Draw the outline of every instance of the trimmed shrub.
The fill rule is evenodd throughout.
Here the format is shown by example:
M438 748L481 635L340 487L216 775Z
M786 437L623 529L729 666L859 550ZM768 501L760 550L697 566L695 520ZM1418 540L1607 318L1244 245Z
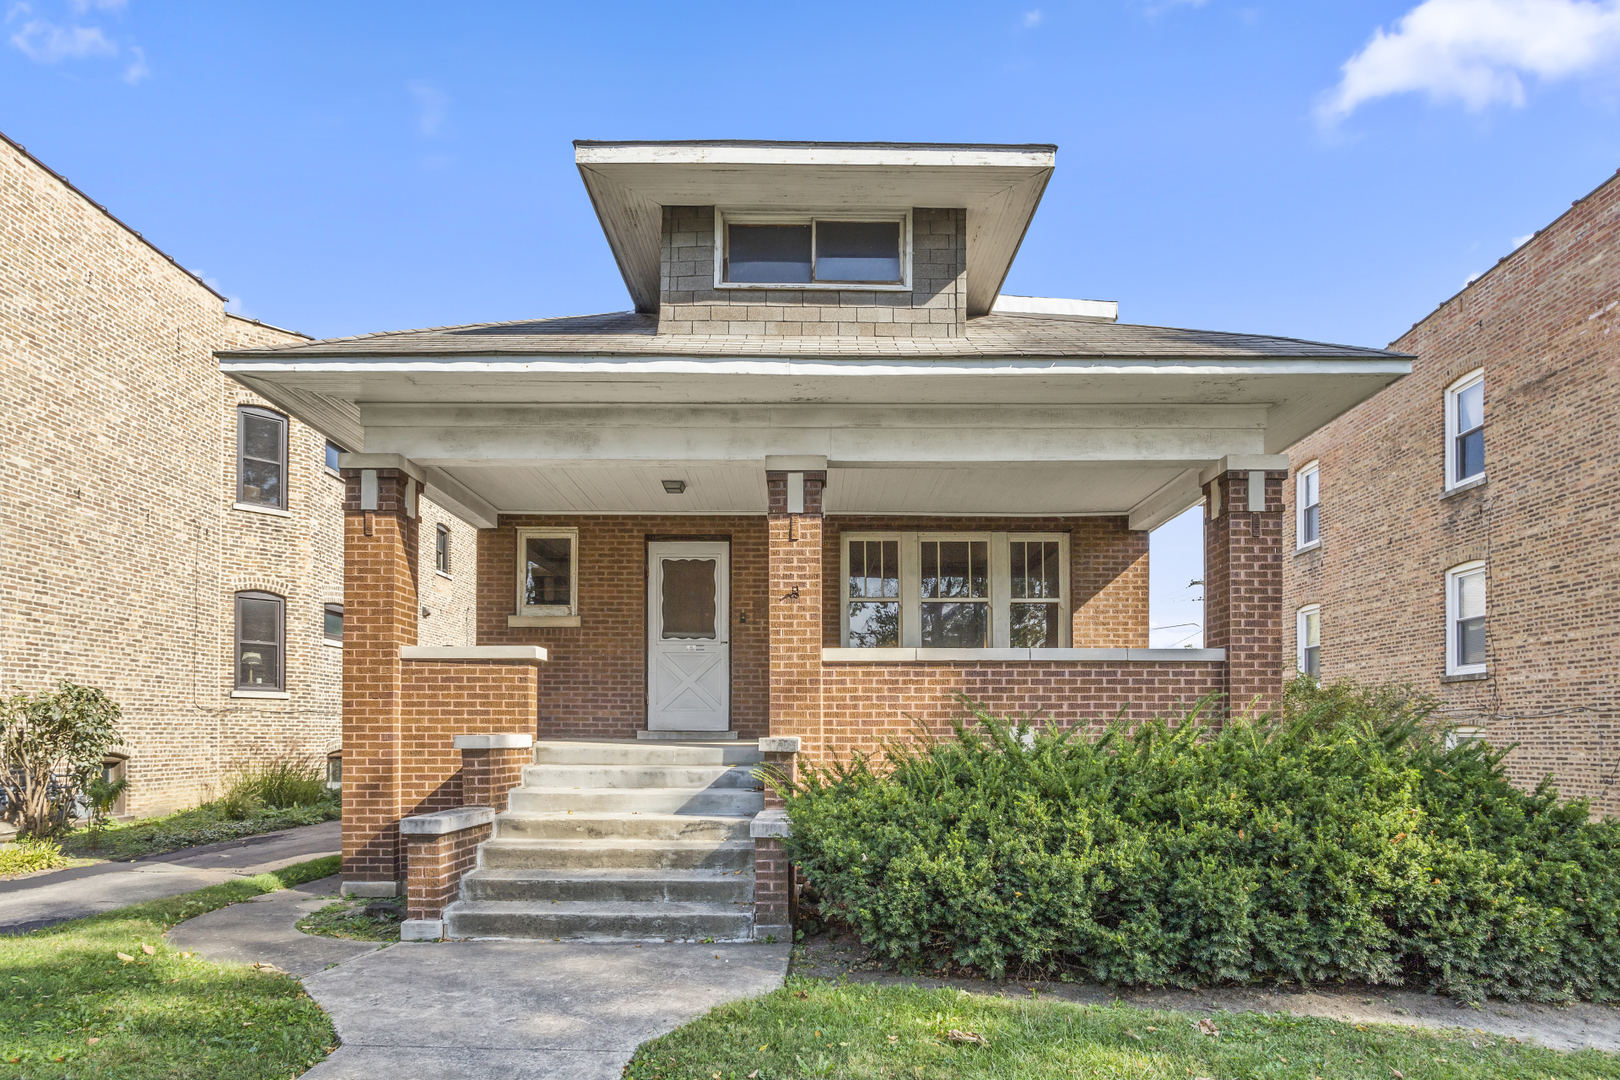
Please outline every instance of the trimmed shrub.
M314 805L334 799L335 793L327 788L323 769L310 759L283 755L266 763L247 766L230 781L225 794L218 802L228 817L237 820L259 812L261 808L280 809Z
M794 828L787 850L820 895L823 913L846 921L878 954L900 964L955 962L1000 979L1011 969L1057 969L1106 984L1197 986L1217 983L1336 982L1412 985L1461 997L1547 1001L1620 999L1620 822L1590 822L1586 803L1560 800L1549 784L1527 793L1508 783L1501 764L1507 753L1476 742L1448 748L1445 732L1429 721L1436 702L1402 689L1317 684L1293 682L1276 711L1211 727L1196 709L1174 724L1158 721L1091 741L1075 730L1057 731L997 719L978 707L951 739L890 744L878 763L859 756L825 770L812 768L784 795Z

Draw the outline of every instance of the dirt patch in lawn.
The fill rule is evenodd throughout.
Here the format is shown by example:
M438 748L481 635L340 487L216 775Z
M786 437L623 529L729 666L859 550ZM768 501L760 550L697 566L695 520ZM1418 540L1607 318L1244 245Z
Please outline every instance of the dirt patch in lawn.
M1350 1023L1462 1028L1530 1041L1558 1050L1597 1049L1620 1053L1620 1006L1578 1003L1565 1006L1487 1002L1475 1008L1448 998L1385 987L1310 988L1214 988L1191 991L1169 989L1149 990L1035 980L991 980L899 974L877 959L852 933L830 931L808 937L795 946L791 970L795 975L882 985L913 985L928 988L955 988L978 994L1005 997L1047 997L1084 1004L1122 1003L1144 1008L1207 1014L1213 1011L1280 1013L1345 1021Z

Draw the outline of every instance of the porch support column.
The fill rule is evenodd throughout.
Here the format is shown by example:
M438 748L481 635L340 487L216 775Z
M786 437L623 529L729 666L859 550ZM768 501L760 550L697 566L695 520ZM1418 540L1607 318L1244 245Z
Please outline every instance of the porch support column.
M341 473L345 482L345 593L342 696L343 766L342 890L347 895L394 896L405 877L405 861L398 823L403 813L401 783L401 648L418 643L418 500L422 476L416 465L396 455L343 455Z
M769 734L774 737L798 736L805 751L818 756L822 749L822 496L826 477L825 460L767 459L769 622ZM819 466L812 469L791 467L804 464Z
M1283 483L1288 473L1286 455L1228 456L1201 476L1205 502L1205 647L1226 649L1224 676L1225 708L1231 713L1268 708L1279 698L1284 680L1281 659L1283 607L1282 567L1283 547Z

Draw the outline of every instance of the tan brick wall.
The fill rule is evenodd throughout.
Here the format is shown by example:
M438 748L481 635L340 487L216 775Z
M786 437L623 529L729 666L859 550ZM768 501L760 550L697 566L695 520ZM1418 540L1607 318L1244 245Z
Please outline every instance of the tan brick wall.
M324 440L295 421L290 430L289 519L233 511L237 403L263 403L220 375L212 355L215 349L270 346L300 340L294 335L225 314L220 298L17 148L0 143L0 524L0 686L40 687L62 677L99 686L124 705L130 812L140 814L191 804L217 788L223 775L250 758L324 750L338 732L337 650L322 650L318 617L325 595L340 584L335 482L321 474ZM230 698L235 588L269 588L286 596L289 701Z
M912 216L912 289L894 292L854 289L715 289L715 216L713 207L664 207L662 231L662 290L659 331L663 334L778 336L832 336L914 338L962 336L966 325L966 211L959 209L914 209Z
M1588 797L1610 812L1620 811L1620 729L1617 725L1615 659L1620 652L1620 424L1620 180L1612 179L1392 344L1417 356L1412 374L1289 450L1294 467L1320 461L1322 544L1310 553L1295 554L1292 476L1286 486L1283 666L1291 671L1295 652L1294 612L1305 604L1321 604L1322 670L1326 678L1408 682L1441 698L1450 717L1483 724L1491 742L1521 744L1507 760L1514 778L1528 785L1551 773L1564 793ZM1477 558L1487 561L1488 677L1480 682L1445 682L1444 574L1448 568ZM1461 375L1484 368L1486 485L1447 497L1443 490L1443 391Z
M453 516L424 497L421 501L421 518L419 563L424 574L420 602L424 611L419 622L419 645L468 646L476 644L477 566L478 530ZM436 571L435 554L436 528L439 524L450 528L451 568L448 576Z

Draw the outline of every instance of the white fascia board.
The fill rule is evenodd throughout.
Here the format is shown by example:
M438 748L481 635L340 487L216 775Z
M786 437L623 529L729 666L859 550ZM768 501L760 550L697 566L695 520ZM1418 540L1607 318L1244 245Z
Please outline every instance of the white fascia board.
M426 466L424 473L424 494L429 500L477 529L491 529L497 527L499 510L441 469Z
M1198 504L1203 499L1199 469L1188 469L1171 482L1141 501L1129 511L1128 527L1132 530L1149 531L1158 527Z
M1055 165L1055 146L963 146L798 144L728 144L588 143L575 145L576 164L586 167L631 164L793 166L961 167L1050 168Z
M1113 322L1118 321L1119 305L1117 301L1106 301L1064 298L1019 296L1001 294L995 300L992 308L993 312L1036 314L1072 317Z

